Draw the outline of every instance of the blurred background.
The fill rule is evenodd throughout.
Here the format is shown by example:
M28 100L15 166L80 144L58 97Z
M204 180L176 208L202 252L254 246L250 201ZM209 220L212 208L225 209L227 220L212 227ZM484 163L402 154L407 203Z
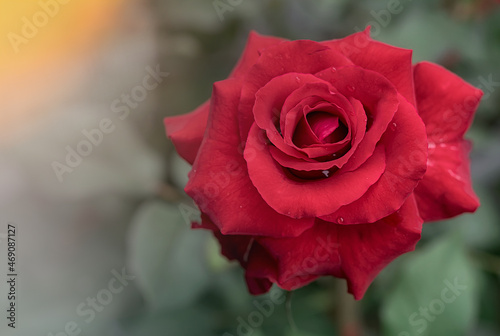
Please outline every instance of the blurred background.
M7 225L16 226L16 329L8 327L9 287L6 280L0 282L0 335L45 336L86 335L99 336L282 335L287 336L356 335L467 335L492 336L500 334L500 51L500 5L494 0L393 0L383 1L315 0L94 0L0 1L0 163L0 278L7 279ZM291 39L323 40L342 37L363 29L371 24L373 39L414 50L414 62L428 60L441 64L484 91L485 95L468 136L475 143L471 158L474 186L483 204L475 214L425 226L417 251L399 258L379 275L362 301L356 302L346 293L344 281L325 278L295 292L291 301L270 301L270 296L252 297L247 292L241 269L220 257L218 247L209 233L189 230L189 222L198 216L197 210L182 191L190 167L176 155L163 130L163 117L187 113L209 98L213 81L225 79L238 59L250 30ZM446 287L454 294L454 300L441 296ZM272 291L283 298L285 294L275 287Z

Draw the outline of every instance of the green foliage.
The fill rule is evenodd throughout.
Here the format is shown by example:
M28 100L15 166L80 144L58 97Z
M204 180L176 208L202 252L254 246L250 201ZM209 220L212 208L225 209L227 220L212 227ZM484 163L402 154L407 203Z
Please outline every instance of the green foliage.
M145 204L139 209L133 220L130 235L130 263L138 278L139 286L148 304L154 308L176 308L187 305L199 295L208 283L209 277L205 255L206 244L209 233L203 230L192 231L185 221L177 206L156 201L152 201Z
M392 289L387 294L382 306L382 319L387 336L434 335L465 335L471 327L477 316L478 292L477 274L467 257L465 248L462 241L453 235L435 242L430 246L405 258L405 263L401 269L401 276L395 280Z

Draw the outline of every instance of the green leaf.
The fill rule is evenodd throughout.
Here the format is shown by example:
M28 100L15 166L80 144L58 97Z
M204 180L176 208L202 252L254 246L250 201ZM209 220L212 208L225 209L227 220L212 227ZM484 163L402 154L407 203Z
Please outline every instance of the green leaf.
M127 330L127 335L134 336L159 336L168 335L197 336L201 335L206 336L218 335L212 331L212 321L214 318L212 311L206 307L200 306L192 306L183 309L173 310L160 310L132 319L123 321L123 329Z
M426 60L429 61L435 61L441 58L448 52L453 51L457 51L461 56L474 61L480 61L485 50L485 45L482 38L478 38L475 28L472 24L458 23L444 12L440 11L434 12L418 10L412 10L408 8L397 16L393 16L399 20L391 21L389 26L380 30L381 34L378 36L372 36L376 39L389 44L413 50L413 62L415 63Z
M204 290L209 280L205 256L206 250L206 243L209 233L203 230L192 230L186 224L178 206L157 201L151 201L140 207L133 219L129 238L130 246L130 260L131 266L138 278L139 287L148 303L153 308L179 307L188 304Z
M171 156L171 164L170 166L171 172L170 174L174 185L178 188L182 190L186 185L189 179L188 174L191 169L191 165L188 163L176 153Z
M451 236L439 241L419 252L408 256L402 270L402 275L393 290L389 291L382 308L382 320L385 331L384 335L393 336L432 335L464 335L470 327L477 313L478 289L475 271L466 256L464 246L458 236Z

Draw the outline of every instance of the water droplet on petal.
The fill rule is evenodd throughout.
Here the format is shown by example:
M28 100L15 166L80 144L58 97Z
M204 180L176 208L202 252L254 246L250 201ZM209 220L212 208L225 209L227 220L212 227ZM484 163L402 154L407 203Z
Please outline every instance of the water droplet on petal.
M397 126L397 124L393 122L390 126L391 130L395 131Z
M453 170L449 169L448 172L450 175L450 176L459 181L463 181L462 177L454 172Z
M327 179L329 177L329 173L331 173L327 170L323 170L322 173Z
M337 70L335 67L332 67L331 70L334 74Z
M428 144L428 148L431 149L432 149L436 148L436 144L433 142L429 142Z
M330 90L329 92L331 95L335 95L336 93Z
M334 157L336 157L338 155L335 153L331 155Z
M301 80L297 75L295 78L297 83L300 83L301 81Z
M338 223L340 224L344 223L344 218L342 217L338 217L337 220Z
M355 91L355 87L350 85L348 87L347 85L347 90L351 92L354 92Z

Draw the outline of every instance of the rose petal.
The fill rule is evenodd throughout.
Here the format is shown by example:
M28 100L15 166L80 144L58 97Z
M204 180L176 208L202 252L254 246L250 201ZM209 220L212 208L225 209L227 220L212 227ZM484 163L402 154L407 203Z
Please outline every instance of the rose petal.
M435 143L450 142L462 139L465 133L471 125L475 111L483 94L481 90L475 88L454 74L443 68L435 64L423 62L416 65L414 69L415 83L418 110L420 115L426 126L429 141Z
M338 230L338 240L340 244L340 258L342 262L342 270L347 280L349 292L353 294L356 300L360 300L375 277L381 270L401 254L414 250L416 243L421 239L422 220L419 216L414 197L410 196L399 211L387 217L372 224L364 224L348 226L335 226Z
M231 73L229 78L240 78L245 76L250 69L256 62L260 56L261 52L267 48L288 40L271 36L261 35L254 31L251 31L248 38L245 48L237 64Z
M290 94L308 83L322 82L321 80L312 75L308 74L291 73L280 76L273 79L257 92L255 96L254 114L255 122L262 129L266 131L267 136L272 143L289 155L306 158L307 156L298 149L286 144L276 125L279 124L280 113L286 100ZM295 81L297 77L300 81Z
M253 236L239 235L223 235L218 228L208 216L208 215L202 212L201 217L202 223L193 223L192 228L195 229L206 229L211 231L219 242L221 247L221 254L230 260L237 260L241 266L246 267L248 254L253 240Z
M286 290L292 290L303 286L320 276L329 275L346 278L349 290L357 300L362 298L368 287L379 272L388 264L399 256L414 249L421 236L422 220L419 216L414 197L410 196L399 211L383 219L371 224L364 224L349 226L338 225L318 220L314 226L297 237L277 239L262 237L257 237L256 242L261 254L254 256L256 260L254 268L246 273L251 276L277 283L280 287Z
M220 229L223 234L256 235L263 235L277 237L296 236L313 225L314 218L296 220L277 213L263 200L248 177L246 163L238 148L239 138L237 123L237 109L241 84L238 80L230 79L214 84L211 109L206 133L198 155L190 173L190 178L185 190L195 201L202 212L206 213Z
M374 71L386 77L396 88L399 93L415 106L415 100L412 65L412 50L403 49L388 45L371 39L369 35L369 27L363 32L355 33L344 38L328 41L320 42L323 44L341 52L355 64L365 69Z
M291 155L283 146L289 146L304 154L309 158L318 158L331 155L339 151L347 145L353 137L357 135L360 141L364 132L365 116L357 114L352 102L337 91L334 87L323 81L319 80L312 83L307 83L296 90L290 93L283 105L281 113L281 117L284 145L281 141L274 144L288 154ZM332 143L306 146L299 148L294 142L293 137L297 138L300 131L296 129L301 121L312 109L319 111L327 112L340 117L343 123L347 124L348 130L345 141L338 143ZM341 167L344 162L339 161L335 161L336 167ZM356 147L357 144L351 142L351 147ZM307 125L309 129L311 125ZM343 161L347 161L346 157ZM331 161L331 158L326 161Z
M167 134L172 141L178 154L188 162L191 164L194 162L203 138L208 118L210 102L209 100L195 110L187 114L165 118L164 122Z
M379 74L372 71L365 70L357 66L342 67L335 72L326 70L321 72L316 75L332 84L343 95L350 96L359 101L363 104L366 114L369 115L372 121L369 128L356 149L355 154L346 164L344 169L354 171L368 158L372 155L376 145L387 128L398 108L399 102L398 95L393 85L385 78Z
M385 159L383 146L379 147L373 155L355 172L344 172L340 170L328 178L310 181L295 178L284 168L278 165L271 155L268 148L269 144L265 144L261 139L262 130L254 123L248 137L244 155L247 162L250 179L268 205L279 213L295 218L300 218L322 216L333 213L341 207L356 200L364 194L372 184L377 181L385 169Z
M390 126L385 133L377 146L385 145L386 166L385 171L377 182L373 184L363 196L354 202L343 207L331 215L320 217L324 220L338 223L338 218L343 218L342 224L353 224L372 223L391 214L398 210L423 177L427 166L427 141L425 133L425 126L412 105L402 98L398 111L395 114Z
M342 277L341 262L339 251L338 229L330 223L318 222L312 228L306 231L301 235L292 239L275 239L263 237L257 237L256 240L258 244L265 248L270 256L274 256L277 272L275 279L269 278L274 282L278 283L281 288L288 290L293 290L303 286L321 275L332 275L338 277Z
M249 254L245 275L246 282L250 293L254 295L259 295L268 292L272 286L272 284L277 282L277 276L278 272L276 263L272 255L270 255L259 243L254 243Z
M338 67L352 64L348 59L338 52L316 42L305 40L300 40L296 41L287 41L265 49L256 63L249 71L242 89L241 101L239 108L240 112L239 116L240 132L242 140L246 140L249 131L254 121L253 112L253 108L256 92L272 79L281 75L292 72L299 73L311 74L330 67Z
M469 165L470 166L468 155L472 145L466 141L456 141L456 142L433 145L429 150L428 167L426 174L415 190L415 194L417 202L422 218L426 221L432 221L450 218L465 212L473 212L479 207L479 201L472 188Z

